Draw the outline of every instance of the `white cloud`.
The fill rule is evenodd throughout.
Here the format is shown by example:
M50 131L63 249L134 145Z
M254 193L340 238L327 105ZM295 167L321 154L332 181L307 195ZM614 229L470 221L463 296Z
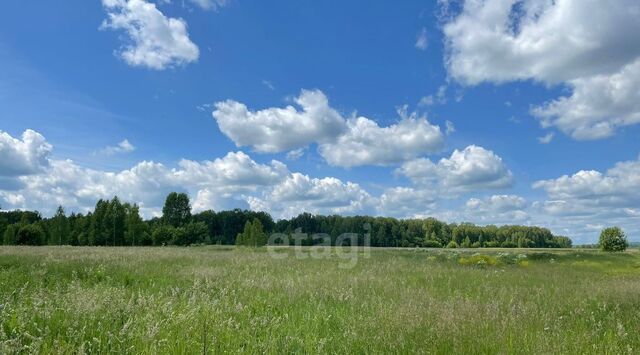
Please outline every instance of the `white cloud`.
M489 0L483 1L465 0L461 12L448 17L443 26L445 37L447 70L451 77L465 85L475 85L484 82L500 83L530 79L548 84L567 84L572 90L572 94L552 101L534 109L533 114L540 118L544 127L555 127L577 139L599 139L612 135L618 127L640 123L639 89L640 85L640 44L635 33L640 33L640 4L634 0L605 1L591 0L562 0L554 1L532 0Z
M636 208L640 203L640 160L620 162L604 173L593 170L588 171L582 170L570 176L564 175L556 179L538 181L532 185L535 189L544 189L555 206L564 205L581 207L588 206L625 208Z
M422 97L418 103L419 106L430 106L438 104L442 105L447 103L446 93L447 87L446 85L440 85L435 95L430 95Z
M472 198L467 201L465 206L467 215L470 220L476 221L476 223L507 224L522 223L529 219L529 214L525 211L528 207L525 199L516 195L494 195L485 199Z
M327 97L319 90L312 91L302 90L300 96L294 100L301 108L300 110L290 105L284 108L269 108L258 111L250 111L245 105L235 101L229 100L215 104L216 109L212 113L222 132L230 138L238 147L249 146L260 153L273 153L303 149L313 143L317 143L319 152L328 163L335 166L348 167L367 165L387 165L394 164L426 154L440 151L444 139L439 127L429 123L425 117L418 117L414 114L406 115L406 108L400 111L401 121L386 127L380 127L376 122L365 117L354 117L347 119L330 106Z
M550 143L553 139L555 134L552 132L550 132L545 135L541 137L538 137L538 139L539 143L543 144L547 144Z
M226 6L228 1L226 0L189 0L193 3L205 10L217 10L218 8Z
M412 217L418 215L425 215L434 210L437 195L436 191L428 189L419 189L408 187L394 187L385 190L381 196L378 206L378 213L385 216L406 217Z
M274 160L268 165L258 164L242 152L230 152L224 157L210 161L198 162L186 160L181 161L176 169L171 169L160 163L143 161L129 169L116 172L102 171L82 167L69 160L51 160L49 166L39 174L19 176L22 187L15 191L1 191L0 196L4 200L3 207L8 208L37 209L50 214L59 204L74 210L85 211L92 209L99 198L110 198L117 194L123 200L138 203L148 217L158 213L167 194L172 191L184 191L195 197L194 209L229 207L232 201L242 201L244 194L257 192L261 189L277 184L287 176L288 171L285 165ZM248 206L244 201L241 205Z
M187 24L183 19L166 17L154 4L143 0L102 0L103 5L107 11L108 19L103 22L102 29L124 30L128 36L130 43L125 45L118 53L121 58L131 66L141 66L157 70L162 70L167 68L186 64L196 61L199 56L199 48L190 40L187 30Z
M466 209L482 212L489 211L506 212L516 210L520 210L526 207L526 200L520 196L514 195L493 195L488 198L484 199L471 198L466 203Z
M560 130L578 140L601 139L613 135L617 129L621 127L640 123L640 58L634 62L624 67L620 71L613 74L606 74L572 80L568 84L573 88L571 96L559 98L533 109L532 113L541 119L543 127L558 127Z
M248 200L252 209L272 211L277 217L288 218L297 215L303 211L312 213L331 214L344 214L365 213L372 208L374 199L357 184L350 182L344 182L334 177L318 178L311 178L307 175L296 173L292 173L280 183L265 193L262 198L256 197Z
M129 142L128 139L124 139L124 140L120 142L115 146L108 146L98 151L98 153L106 155L112 155L120 153L129 153L135 151L136 147Z
M298 149L290 151L286 154L286 158L289 160L296 160L300 158L304 155L304 148L299 148L301 149Z
M446 127L446 132L445 130L446 135L449 135L456 132L455 126L452 121L447 120L445 123Z
M343 167L349 167L367 165L389 165L399 163L422 155L439 151L443 148L444 139L439 127L429 123L425 117L417 117L414 115L402 118L398 123L385 127L380 127L376 122L364 117L351 118L347 122L348 132L338 137L337 141L319 145L319 154L331 165Z
M513 175L503 162L501 158L491 151L475 145L471 145L460 151L456 149L449 158L443 158L436 164L425 158L418 159L404 163L396 172L407 177L415 184L421 186L433 186L445 191L458 192L485 189L510 187L513 183Z
M423 27L416 37L415 47L418 49L422 50L426 50L428 46L428 38L426 28Z
M596 242L599 231L595 226L607 226L618 225L627 231L632 238L640 234L640 214L636 213L640 202L640 159L629 161L619 162L605 172L590 170L583 170L571 175L564 175L558 178L538 181L533 184L534 188L544 190L547 194L547 199L543 201L536 201L533 205L534 210L542 217L543 222L567 234L578 237L581 242Z
M282 108L270 108L258 111L250 111L244 104L231 100L216 103L213 114L222 132L230 138L238 147L249 146L258 152L265 153L281 152L303 148L314 142L323 142L331 139L342 132L345 128L345 121L338 112L329 106L327 97L319 90L310 91L302 90L301 94L295 99L295 103L300 106L302 110L289 106Z
M52 148L39 133L27 129L20 141L5 133L0 134L0 154L4 154L1 163L12 161L11 179L20 183L10 189L0 184L0 205L6 209L38 209L46 215L51 215L59 204L71 211L85 212L93 209L97 200L119 196L122 200L138 203L143 214L148 217L158 215L167 194L172 191L182 191L190 194L194 211L200 211L205 209L256 208L272 213L275 217L296 215L302 211L317 213L369 213L374 210L376 200L357 184L343 181L332 177L316 178L289 171L286 165L276 160L266 163L258 163L242 152L230 152L223 157L201 162L183 159L173 169L157 162L143 161L128 169L113 172L86 168L70 160L49 159L48 156ZM24 169L15 170L16 165L32 160L43 159L36 167L23 163Z
M49 158L52 147L42 135L32 130L28 129L23 132L21 139L14 138L6 132L0 131L0 177L13 177L23 175L33 174L41 171L49 165Z

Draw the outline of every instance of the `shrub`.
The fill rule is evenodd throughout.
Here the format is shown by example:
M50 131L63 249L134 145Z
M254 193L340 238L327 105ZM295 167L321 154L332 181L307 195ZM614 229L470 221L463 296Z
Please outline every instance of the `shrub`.
M442 244L439 241L435 240L425 240L423 243L423 247L430 248L442 248Z
M18 245L42 245L44 242L45 236L44 232L40 226L33 224L29 224L21 227L18 231L16 235L16 241Z
M628 247L628 244L625 233L618 227L610 227L603 230L600 235L599 242L600 248L604 251L614 252L623 251Z
M153 245L165 245L172 241L174 237L174 228L170 226L166 225L161 225L153 230L152 235Z
M452 241L448 243L447 248L457 248L459 247L457 243L456 242L452 240Z

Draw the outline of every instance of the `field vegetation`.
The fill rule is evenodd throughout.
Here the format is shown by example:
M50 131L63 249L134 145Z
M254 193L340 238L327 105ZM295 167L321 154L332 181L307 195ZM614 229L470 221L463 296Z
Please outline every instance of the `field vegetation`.
M636 250L608 254L597 250L557 249L407 249L385 248L358 249L329 247L321 253L310 248L210 246L190 247L40 247L0 246L0 353L138 353L142 354L229 353L538 353L637 354L640 350L640 253ZM345 256L356 261L344 268Z

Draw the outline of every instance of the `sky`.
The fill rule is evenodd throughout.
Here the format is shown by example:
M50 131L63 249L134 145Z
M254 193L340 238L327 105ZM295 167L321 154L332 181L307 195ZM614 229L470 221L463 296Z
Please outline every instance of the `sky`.
M158 216L168 191L188 192L194 211L240 208L267 211L277 220L302 213L389 216L400 218L434 217L449 222L538 225L572 238L576 244L595 242L602 227L619 224L633 241L640 241L640 5L634 0L597 1L593 0L286 1L214 0L70 0L61 2L7 1L0 12L0 206L4 209L34 209L49 217L60 204L69 212L90 212L98 199L114 197L139 204L145 217Z

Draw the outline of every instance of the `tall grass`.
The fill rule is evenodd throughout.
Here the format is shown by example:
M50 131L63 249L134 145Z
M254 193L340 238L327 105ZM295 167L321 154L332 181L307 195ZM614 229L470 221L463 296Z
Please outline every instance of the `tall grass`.
M1 247L0 252L0 353L137 353L148 354L203 353L415 353L638 353L640 349L640 255L636 252L612 255L591 251L527 252L515 250L483 252L480 256L471 251L373 249L370 258L359 258L354 269L339 268L339 257L297 259L289 248L281 251L290 255L283 259L272 258L265 249L203 248L167 248Z

